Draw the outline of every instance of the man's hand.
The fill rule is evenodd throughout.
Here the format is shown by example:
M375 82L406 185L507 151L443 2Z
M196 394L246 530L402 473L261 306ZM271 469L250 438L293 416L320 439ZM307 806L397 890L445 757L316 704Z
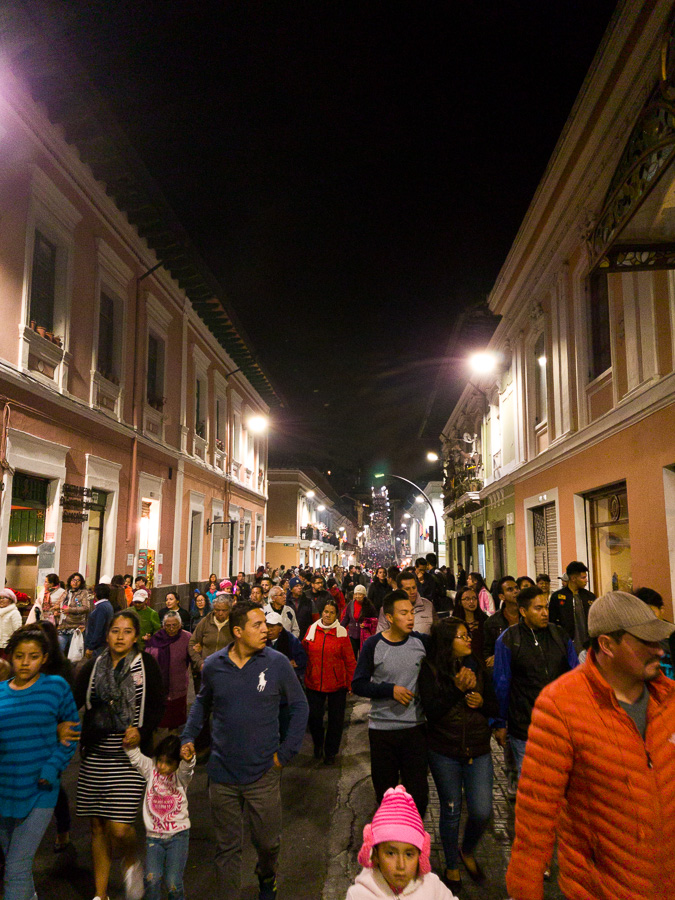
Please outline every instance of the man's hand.
M274 763L274 767L280 769L284 768L283 767L280 761L277 753L275 752L273 757Z
M507 731L506 727L502 727L504 728L495 729L494 736L498 744L502 748L506 746L507 738Z
M93 655L93 651L89 649L86 649L84 655L87 659L92 657Z
M72 742L76 742L80 740L80 721L65 721L57 724L57 736L59 741L62 745L67 746Z
M137 747L141 741L141 737L139 729L133 726L129 726L126 730L123 742L123 747L130 749Z
M403 686L395 685L393 691L393 696L396 701L407 707L414 698L414 694Z
M492 655L485 660L486 667L491 668L495 667L494 666L495 661L495 657L496 656Z
M195 755L195 748L193 742L188 742L181 747L180 753L181 759L189 762Z
M466 694L465 697L466 704L471 708L478 709L483 705L483 698L479 693L475 691L471 691Z
M195 643L193 647L193 648L195 652L200 654L202 651L202 644L200 643Z
M466 692L472 689L476 686L476 677L474 672L467 668L462 668L454 678L454 683L459 690Z

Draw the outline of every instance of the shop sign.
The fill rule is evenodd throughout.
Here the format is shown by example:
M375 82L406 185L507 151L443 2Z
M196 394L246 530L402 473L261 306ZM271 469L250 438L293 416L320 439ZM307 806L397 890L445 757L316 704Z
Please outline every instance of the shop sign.
M63 509L62 517L63 523L82 523L88 519L88 511L92 503L92 489L78 485L68 484L64 484L61 492L60 504Z

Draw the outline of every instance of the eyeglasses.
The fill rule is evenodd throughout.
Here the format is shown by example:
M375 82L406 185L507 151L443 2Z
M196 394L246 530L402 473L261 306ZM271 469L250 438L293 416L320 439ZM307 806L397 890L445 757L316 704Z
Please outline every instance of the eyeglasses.
M472 639L470 634L466 633L464 634L457 634L454 639L457 639L470 642Z

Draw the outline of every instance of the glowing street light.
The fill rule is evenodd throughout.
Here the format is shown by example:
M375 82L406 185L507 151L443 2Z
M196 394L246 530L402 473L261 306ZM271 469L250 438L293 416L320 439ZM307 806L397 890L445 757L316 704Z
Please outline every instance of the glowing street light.
M427 461L432 462L436 462L440 459L439 458L438 454L432 451L428 451L430 452L427 452L426 457Z
M314 490L310 490L306 492L306 497L311 499L312 498L315 496L315 492Z
M408 519L411 518L411 514L409 513L404 513L403 516L404 519Z
M259 415L254 415L249 418L247 424L250 431L254 433L261 433L267 430L268 426L268 420L265 416Z
M469 359L469 365L474 373L480 375L486 375L491 373L495 370L497 363L497 359L494 353L488 352L478 352L471 355Z
M317 510L318 512L322 512L326 509L325 505L322 504L317 506Z
M419 495L415 498L415 499L417 503L421 503L425 502L425 498L423 496Z

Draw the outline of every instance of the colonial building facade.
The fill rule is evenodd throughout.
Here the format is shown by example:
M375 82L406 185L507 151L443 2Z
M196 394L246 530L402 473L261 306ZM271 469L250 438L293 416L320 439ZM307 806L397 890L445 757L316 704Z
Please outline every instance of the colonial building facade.
M359 558L355 524L336 507L337 497L324 479L310 468L269 468L269 499L267 521L267 559L272 567L310 566L314 567L339 565L348 566L357 562Z
M569 560L579 559L589 564L591 588L597 593L646 585L658 590L670 605L675 589L675 161L675 37L672 2L620 3L488 302L501 320L488 347L494 367L483 358L483 373L471 377L443 432L446 475L444 512L452 561L483 570L489 581L502 575L549 573L555 585Z
M76 67L63 64L68 49L23 34L5 59L0 87L0 389L2 409L0 541L0 580L33 596L47 572L82 572L89 583L116 573L146 573L152 585L183 584L243 569L248 573L264 560L267 471L266 415L277 400L217 284L174 219L173 214L86 82L77 81Z

